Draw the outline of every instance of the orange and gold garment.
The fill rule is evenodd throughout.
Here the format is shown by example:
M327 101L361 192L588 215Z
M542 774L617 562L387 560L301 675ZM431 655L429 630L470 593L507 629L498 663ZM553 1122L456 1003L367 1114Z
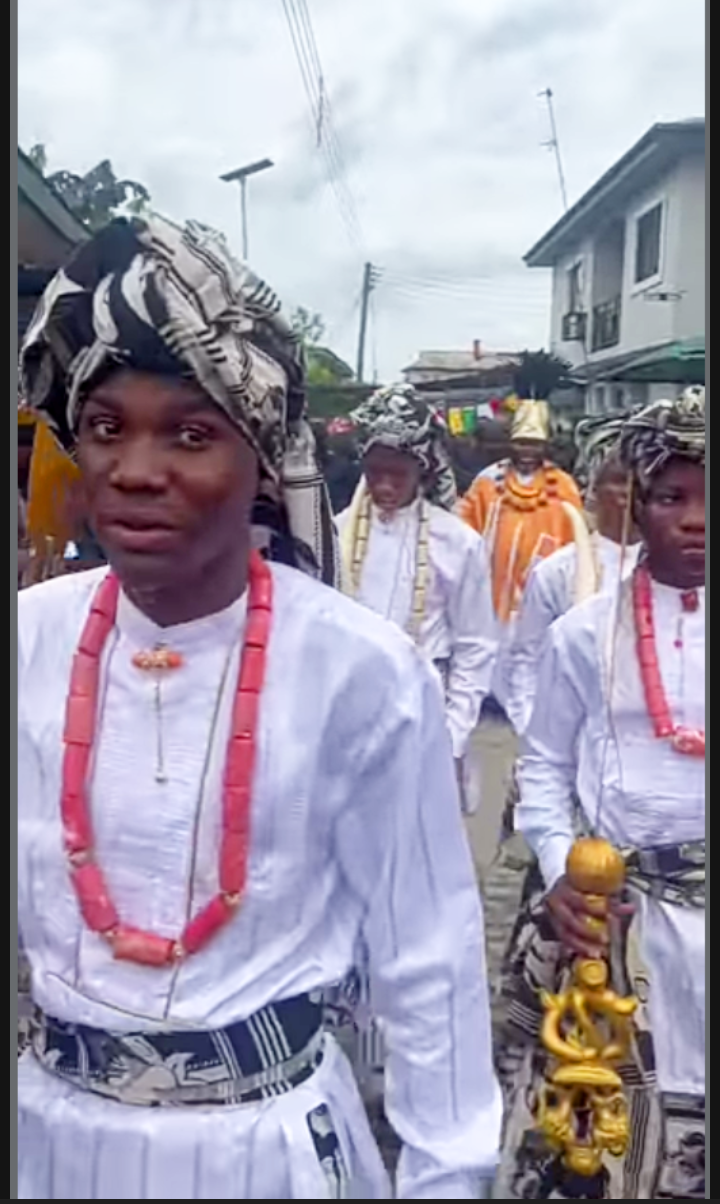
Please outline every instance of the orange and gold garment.
M545 465L528 484L521 482L510 464L503 470L499 468L498 476L483 475L477 478L458 506L458 515L486 539L493 580L493 597L496 615L502 623L507 623L517 609L529 571L536 560L545 557L574 539L573 525L565 507L568 503L581 512L584 506L573 477L552 465Z
M79 469L61 447L48 426L42 419L24 409L18 409L18 425L34 427L34 437L28 484L27 509L27 534L33 553L33 576L37 581L61 564L66 543L77 536L80 478Z

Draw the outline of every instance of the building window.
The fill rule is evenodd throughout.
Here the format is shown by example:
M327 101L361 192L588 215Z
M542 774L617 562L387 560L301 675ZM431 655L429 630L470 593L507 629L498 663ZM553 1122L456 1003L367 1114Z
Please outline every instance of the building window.
M663 205L660 203L644 213L637 221L637 231L635 277L635 282L639 284L656 277L660 274L661 258L661 245L663 210Z
M567 274L568 293L567 312L573 314L581 312L583 307L582 272L582 265L579 261L570 268Z
M599 416L605 414L605 389L604 385L597 385L592 388L589 400L589 411L592 415Z

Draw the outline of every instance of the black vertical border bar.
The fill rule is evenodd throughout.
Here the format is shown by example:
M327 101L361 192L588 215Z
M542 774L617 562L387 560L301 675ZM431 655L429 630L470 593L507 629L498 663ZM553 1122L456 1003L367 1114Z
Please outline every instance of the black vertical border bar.
M17 1199L17 1148L18 1126L17 1093L18 998L16 989L18 978L17 931L17 601L17 419L18 373L17 210L17 114L18 0L10 0L10 283L10 380L8 414L10 426L10 522L9 563L11 578L10 611L10 794L9 889L11 989L9 993L10 1005L10 1103L8 1169L8 1199Z

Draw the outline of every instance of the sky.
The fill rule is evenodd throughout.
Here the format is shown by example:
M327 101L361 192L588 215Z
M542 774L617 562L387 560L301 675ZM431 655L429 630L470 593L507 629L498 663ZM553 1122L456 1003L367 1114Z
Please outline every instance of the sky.
M655 122L705 115L705 0L430 0L306 0L326 95L324 145L320 147L287 19L286 0L18 0L18 141L23 150L44 142L50 170L86 171L108 157L119 177L141 181L149 190L155 208L178 221L193 217L223 231L240 254L241 230L238 186L220 182L221 173L268 156L276 166L249 182L249 260L281 297L288 312L300 305L324 317L327 344L355 366L363 264L370 261L380 273L372 297L366 357L366 377L389 382L424 349L469 349L475 339L494 352L546 346L550 319L548 273L524 267L523 255L562 214L562 199L543 89L553 89L559 145L571 204Z

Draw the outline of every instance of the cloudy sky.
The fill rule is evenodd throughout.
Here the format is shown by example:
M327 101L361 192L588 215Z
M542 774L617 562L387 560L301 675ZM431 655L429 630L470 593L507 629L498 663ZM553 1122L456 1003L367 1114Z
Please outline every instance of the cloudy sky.
M549 320L547 277L524 267L521 256L562 213L554 156L542 144L549 138L548 111L538 93L552 86L570 203L655 122L704 115L704 0L429 0L307 0L346 184L338 184L318 143L282 0L19 0L19 145L46 144L50 168L84 172L109 157L118 175L141 181L149 188L156 208L178 219L194 217L222 229L240 251L238 187L219 182L220 173L268 155L277 165L250 184L250 259L291 308L299 304L323 314L331 346L354 364L362 265L367 258L383 273L375 291L367 367L385 380L397 374L420 349L468 348L476 337L494 351L545 344Z

